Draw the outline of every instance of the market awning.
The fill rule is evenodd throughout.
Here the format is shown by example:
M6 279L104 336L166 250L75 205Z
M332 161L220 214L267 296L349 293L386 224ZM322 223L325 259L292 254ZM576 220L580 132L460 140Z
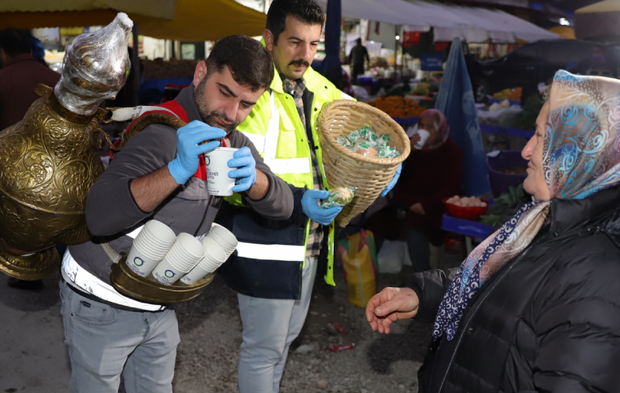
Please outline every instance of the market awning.
M557 34L563 39L567 39L572 40L576 39L574 28L573 28L566 26L557 26L550 29L548 30L550 31Z
M577 10L575 12L575 35L580 39L584 39L617 40L620 35L620 1L616 0L605 0Z
M499 43L513 43L519 40L524 41L534 41L542 39L557 39L559 36L524 20L499 10L493 10L477 7L464 7L418 1L407 2L400 0L342 0L342 13L344 17L377 21L406 26L405 31L424 31L430 27L434 27L435 41L451 42L455 37L470 42L482 42L489 41ZM328 0L318 0L319 4L325 7Z
M196 41L217 40L233 34L242 34L250 36L262 35L266 24L266 15L238 3L233 0L177 0L176 15L173 21L158 21L139 24L139 33L150 37L186 41Z
M126 12L135 23L142 23L161 19L168 20L174 19L176 2L172 0L27 0L1 0L0 5L0 29L11 27L29 29L47 27L69 27L107 25L114 19L118 12Z
M447 42L451 41L455 38L459 38L468 42L485 42L489 40L494 43L514 43L520 41L532 42L543 39L556 39L560 38L558 35L535 25L527 21L500 10L495 10L483 8L471 7L442 6L445 12L451 12L459 17L462 22L458 25L452 28L447 28L437 27L434 29L435 41Z

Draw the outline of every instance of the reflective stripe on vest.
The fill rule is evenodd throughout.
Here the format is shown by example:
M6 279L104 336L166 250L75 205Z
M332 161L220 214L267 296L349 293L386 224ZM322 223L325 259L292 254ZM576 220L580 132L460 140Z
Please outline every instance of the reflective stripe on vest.
M264 161L275 174L293 174L308 173L311 171L310 164L308 158L292 158L290 159L265 159Z
M155 312L166 308L162 305L156 305L137 301L122 295L118 292L110 285L102 281L80 266L78 262L73 258L69 250L66 250L62 262L61 273L67 284L75 287L83 292L88 293L108 302L140 310Z
M238 257L261 260L291 261L302 262L305 260L305 246L269 244L262 244L239 242L237 248Z

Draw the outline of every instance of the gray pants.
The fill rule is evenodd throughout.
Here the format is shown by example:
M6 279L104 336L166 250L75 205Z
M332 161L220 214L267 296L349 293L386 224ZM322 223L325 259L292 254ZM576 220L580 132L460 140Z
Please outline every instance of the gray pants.
M63 317L65 337L65 342L68 347L72 371L69 390L72 393L118 393L122 373L126 392L131 393L171 393L177 347L180 341L176 316L173 309L155 313L149 312L136 312L120 310L84 297L68 288L66 282L60 281L60 292L62 303L61 313Z
M238 375L239 388L241 393L277 393L284 369L290 344L300 333L306 318L311 298L312 289L317 269L317 258L311 258L306 260L302 278L302 291L300 300L272 299L257 298L238 294L241 317L243 324L243 341L241 348L240 361Z

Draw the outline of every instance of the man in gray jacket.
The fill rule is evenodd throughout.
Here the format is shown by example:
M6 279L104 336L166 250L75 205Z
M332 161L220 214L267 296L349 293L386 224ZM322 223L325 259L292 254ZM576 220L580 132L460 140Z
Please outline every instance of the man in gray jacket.
M273 175L247 137L235 130L236 126L243 121L272 80L273 72L271 57L258 41L242 36L232 36L218 41L206 62L200 62L196 68L192 86L182 90L176 100L166 105L164 111L171 112L189 124L177 130L162 124L151 125L132 137L93 187L87 200L86 215L88 227L94 237L92 241L69 248L63 259L61 291L65 338L72 364L70 392L117 392L122 374L127 392L171 393L177 345L180 341L175 311L163 305L144 303L121 295L110 284L111 260L100 245L107 242L120 253L130 251L135 231L148 220L155 219L171 227L176 234L183 232L198 236L208 231L217 212L210 199L204 179L204 161L201 156L219 146L222 137L230 147L240 148L227 165L233 169L228 175L237 179L233 191L241 193L246 205L270 219L288 219L293 211L293 195L286 183Z

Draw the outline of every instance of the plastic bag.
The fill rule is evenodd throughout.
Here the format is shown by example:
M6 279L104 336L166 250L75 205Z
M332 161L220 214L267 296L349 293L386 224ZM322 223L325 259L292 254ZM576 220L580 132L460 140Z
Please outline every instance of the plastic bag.
M408 257L408 251L406 243L402 241L397 241L385 240L378 254L378 271L382 274L395 274L400 272L405 261ZM410 261L407 262L411 265Z
M325 209L337 206L344 206L350 203L355 196L356 195L357 187L339 187L330 192L329 196L322 202L321 207Z
M351 304L363 308L365 308L370 298L376 294L376 276L377 272L376 265L376 253L373 233L367 230L360 230L362 231L337 242L337 253L340 259L348 286L348 298Z

